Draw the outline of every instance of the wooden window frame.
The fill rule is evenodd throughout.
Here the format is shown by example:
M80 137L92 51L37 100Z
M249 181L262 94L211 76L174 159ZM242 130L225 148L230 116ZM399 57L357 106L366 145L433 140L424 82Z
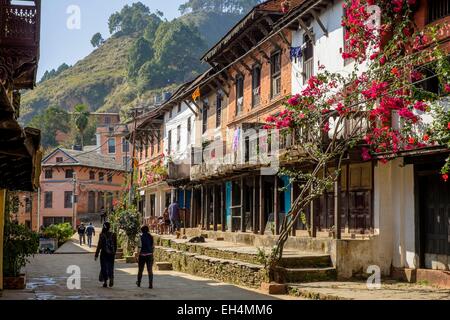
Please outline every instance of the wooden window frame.
M280 96L281 95L282 87L281 89L282 83L281 85L282 77L282 57L281 50L277 50L273 52L272 53L270 59L270 68L271 90L271 97L272 99ZM279 56L279 70L277 71L274 70L275 66L275 57ZM274 92L275 88L274 83L276 84L277 81L279 81L279 92Z

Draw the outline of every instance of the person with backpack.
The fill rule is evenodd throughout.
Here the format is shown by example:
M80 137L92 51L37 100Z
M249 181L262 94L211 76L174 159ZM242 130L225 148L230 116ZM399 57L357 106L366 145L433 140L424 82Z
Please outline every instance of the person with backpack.
M95 229L92 224L92 222L91 222L86 229L87 240L89 248L93 247L92 246L92 237L95 236Z
M153 270L152 272L154 257L153 259L154 243L153 238L149 231L149 227L144 225L141 229L142 234L139 239L138 244L139 251L138 266L138 276L136 284L140 288L144 269L146 265L149 279L149 288L152 289L153 287Z
M103 282L103 286L105 289L108 285L107 281L109 280L109 287L113 287L114 283L114 267L115 257L117 249L117 238L116 234L110 231L111 227L110 222L105 222L103 225L102 231L100 235L95 255L95 262L100 255L100 263L101 269L99 279L99 281Z
M86 229L83 223L78 227L77 231L79 236L80 247L81 246L84 244L86 244L86 236L85 238Z

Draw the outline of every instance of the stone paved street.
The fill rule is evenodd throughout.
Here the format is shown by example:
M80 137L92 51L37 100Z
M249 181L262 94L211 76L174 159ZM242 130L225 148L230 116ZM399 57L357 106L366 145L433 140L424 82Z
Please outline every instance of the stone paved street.
M20 291L4 291L0 300L168 300L266 300L281 299L286 300L315 299L389 300L415 299L419 300L436 299L434 300L450 299L450 291L425 285L400 283L384 281L381 290L368 290L364 282L326 282L297 284L298 297L283 295L271 296L257 290L253 290L173 271L155 271L154 290L146 289L147 279L145 272L142 288L137 288L135 284L137 272L137 264L127 264L119 260L115 266L115 288L102 288L98 278L100 268L99 263L94 261L95 245L91 249L86 246L79 246L78 238L74 236L53 255L36 255L26 268L27 280L27 289ZM67 280L70 275L67 271L68 266L77 265L81 268L81 290L68 290L67 285Z
M239 299L246 300L277 299L256 291L193 276L171 271L156 271L153 290L146 288L147 278L144 272L143 288L137 288L135 284L137 271L137 264L116 263L115 288L102 288L98 281L99 263L94 261L94 254L56 254L54 255L39 255L35 257L27 268L28 286L27 290L19 291L5 291L1 299L12 300L23 300L36 299L40 300L83 299L111 300L120 299L164 299L186 300L223 299ZM69 275L66 270L69 265L78 265L81 269L81 290L68 290L66 284Z

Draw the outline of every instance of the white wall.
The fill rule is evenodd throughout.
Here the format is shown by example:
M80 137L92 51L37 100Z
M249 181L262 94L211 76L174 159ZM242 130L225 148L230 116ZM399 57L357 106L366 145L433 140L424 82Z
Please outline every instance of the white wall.
M392 266L399 268L418 268L418 256L415 250L415 208L414 185L414 169L413 165L403 165L403 158L399 158L384 164L380 163L375 167L374 178L374 201L375 233L378 235L380 243L380 260L392 260Z
M166 112L164 116L164 153L171 156L174 161L182 161L190 158L190 151L196 139L196 127L197 125L195 116L191 109L183 102L181 105L181 109L180 113L177 106L173 107L172 113L172 117L169 117L169 112ZM177 127L181 125L180 138L180 149L177 151ZM168 131L172 131L172 140L170 153L168 149L169 147L168 135ZM188 122L189 116L191 119L191 135L189 140L188 133ZM190 107L195 110L195 105Z
M325 66L325 69L331 72L337 72L343 74L350 74L354 68L354 63L350 63L345 65L341 50L344 48L344 31L341 24L343 13L342 5L344 1L340 0L331 5L318 16L328 32L328 38L315 20L311 23L310 27L315 35L316 42L314 46L314 74L316 75L319 71L319 65ZM300 59L296 62L292 61L292 94L300 93L304 85L302 73L303 69L303 59ZM297 47L303 44L304 31L301 29L292 33L292 46ZM366 66L360 66L360 72L366 69Z

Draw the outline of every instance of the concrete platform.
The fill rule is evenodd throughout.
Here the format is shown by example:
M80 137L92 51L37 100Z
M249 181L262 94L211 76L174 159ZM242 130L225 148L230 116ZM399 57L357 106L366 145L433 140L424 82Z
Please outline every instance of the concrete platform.
M447 289L442 289L430 286L390 281L386 281L381 284L381 289L370 289L365 282L322 282L289 284L288 287L290 295L307 299L324 300L450 300L450 291Z

